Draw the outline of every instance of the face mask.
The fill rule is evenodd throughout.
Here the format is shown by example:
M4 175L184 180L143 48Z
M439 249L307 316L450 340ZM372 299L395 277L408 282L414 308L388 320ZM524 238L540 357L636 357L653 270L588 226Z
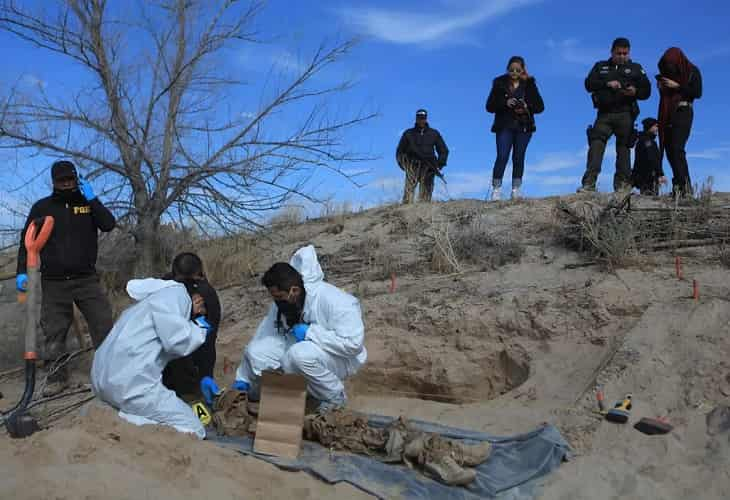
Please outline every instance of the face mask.
M58 197L65 202L71 202L79 191L77 189L67 190L60 190L54 189L54 195Z
M300 303L292 303L288 301L291 300L291 292L288 300L276 300L275 303L279 312L286 320L287 325L290 327L302 321L304 297L304 289L299 301L296 301Z

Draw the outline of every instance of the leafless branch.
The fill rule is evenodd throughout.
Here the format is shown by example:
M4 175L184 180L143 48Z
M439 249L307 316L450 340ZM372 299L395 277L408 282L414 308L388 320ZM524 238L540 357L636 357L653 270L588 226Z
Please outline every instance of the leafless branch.
M261 101L252 108L224 90L238 88L241 80L226 74L226 51L259 41L252 27L264 4L260 1L210 0L166 0L125 5L125 19L115 19L105 0L61 0L58 9L38 9L8 0L0 6L0 29L30 44L61 56L83 72L90 83L75 90L70 98L53 97L40 85L30 90L16 84L0 101L0 148L75 158L89 178L100 184L105 202L130 225L143 261L150 255L157 226L164 217L217 233L258 226L261 214L279 208L294 196L317 202L319 197L308 192L308 181L321 168L354 182L341 168L342 163L366 160L367 156L351 151L343 139L346 132L371 120L376 115L364 112L338 118L330 113L328 104L352 88L352 81L336 81L323 77L328 68L347 57L356 43L352 40L332 44L322 43L296 72L277 75L272 71L261 86ZM283 116L291 117L285 126L280 125Z

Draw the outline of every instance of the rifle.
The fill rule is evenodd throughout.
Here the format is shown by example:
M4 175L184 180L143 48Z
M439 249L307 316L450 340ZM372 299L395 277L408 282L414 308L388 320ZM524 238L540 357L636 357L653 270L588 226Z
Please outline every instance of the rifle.
M406 163L407 166L416 167L420 167L424 165L424 164L428 167L429 171L433 171L436 177L438 177L446 186L447 182L443 174L438 166L434 162L425 160L421 158L412 158L407 155L403 155L401 162Z

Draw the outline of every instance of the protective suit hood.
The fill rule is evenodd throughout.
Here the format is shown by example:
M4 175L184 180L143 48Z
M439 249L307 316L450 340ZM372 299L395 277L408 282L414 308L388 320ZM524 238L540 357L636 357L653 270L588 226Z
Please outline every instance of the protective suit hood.
M163 289L174 286L184 286L174 281L151 278L145 279L135 279L131 280L127 283L126 290L129 296L135 300L140 301L152 294Z
M126 288L128 295L133 299L139 302L162 290L178 287L182 289L185 293L184 294L176 293L170 295L167 305L170 312L179 314L185 317L189 317L191 313L192 303L190 298L184 285L176 281L151 278L145 279L135 279L128 282Z
M322 282L324 278L324 274L318 260L314 245L309 245L299 249L292 257L289 264L296 269L302 276L306 288Z

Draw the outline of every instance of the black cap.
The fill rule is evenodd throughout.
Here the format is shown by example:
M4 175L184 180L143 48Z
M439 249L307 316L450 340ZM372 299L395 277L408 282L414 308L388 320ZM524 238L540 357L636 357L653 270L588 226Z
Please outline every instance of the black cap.
M51 168L51 174L53 181L66 178L77 178L77 172L73 163L69 161L65 160L61 160L54 163Z
M631 47L629 39L624 37L618 37L613 41L612 45L611 50L613 50L618 47L625 48L629 48Z
M649 117L651 118L646 118L642 120L643 130L647 131L652 127L657 124L659 123L656 119Z
M426 118L427 116L427 111L424 109L418 109L416 112L416 117L419 118L421 117Z

